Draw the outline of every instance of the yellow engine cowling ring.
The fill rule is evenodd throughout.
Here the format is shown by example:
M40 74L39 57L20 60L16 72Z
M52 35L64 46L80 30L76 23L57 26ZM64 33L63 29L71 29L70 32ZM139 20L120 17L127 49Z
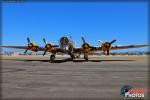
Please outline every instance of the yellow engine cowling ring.
M84 45L83 43L81 47L83 52L86 53L90 53L91 51L90 44L86 43L84 43Z
M46 51L54 53L56 50L57 49L53 47L49 49Z
M107 42L106 42L101 45L103 46L101 46L103 51L106 51L111 49L111 43Z
M48 50L52 48L52 45L50 44L46 44L45 49L46 50Z
M50 43L45 46L45 51L46 49L49 53L50 52L54 53L56 50L55 46L54 48L53 45Z
M39 49L39 47L35 46L34 46L29 50L37 52Z
M29 48L32 52L33 51L37 52L39 50L39 46L35 43L31 42L33 43L28 44L28 50Z
M90 48L88 49L83 50L83 53L91 53L91 49Z
M82 44L81 48L84 50L85 49L87 49L91 46L87 43L83 43L85 44Z

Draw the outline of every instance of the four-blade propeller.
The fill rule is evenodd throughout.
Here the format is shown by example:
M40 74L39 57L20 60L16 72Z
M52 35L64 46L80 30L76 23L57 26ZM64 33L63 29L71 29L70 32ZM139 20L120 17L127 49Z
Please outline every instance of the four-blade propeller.
M102 45L101 44L102 49L104 52L107 51L107 55L109 55L109 52L113 43L117 41L115 39L110 42L104 42L100 40L98 40ZM43 38L43 42L45 43L45 50L43 54L43 57L45 55L49 48L50 49L56 47L58 47L58 45L52 45L52 44L47 42L45 38ZM85 50L90 48L90 45L87 43L86 42L84 38L85 37L81 37L82 41L83 41L82 48L84 50L85 52ZM27 41L28 45L24 53L26 53L33 45L30 40L28 36L27 38Z
M47 42L45 38L43 38L43 40L45 44L45 50L43 54L43 57L45 55L47 51L55 47L58 47L58 45L52 45L52 44Z
M90 45L85 41L84 37L81 37L81 38L83 42L82 47L83 51L85 51L90 48Z
M115 38L114 40L113 40L110 42L104 42L100 40L98 40L102 45L101 44L102 49L104 52L107 51L107 55L109 55L111 47L114 42L116 42Z

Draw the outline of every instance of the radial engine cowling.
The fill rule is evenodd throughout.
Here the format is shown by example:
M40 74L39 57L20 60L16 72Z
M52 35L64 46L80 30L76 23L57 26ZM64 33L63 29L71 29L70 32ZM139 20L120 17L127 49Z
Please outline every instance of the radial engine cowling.
M100 39L99 42L103 44L101 46L104 53L107 52L107 55L109 55L111 47L112 47L112 45L116 40L115 39L110 42L102 42Z
M45 50L49 52L53 52L55 50L54 46L55 47L53 44L49 43L45 45Z
M101 46L103 51L106 51L111 49L111 43L107 42L103 43Z
M30 42L30 40L28 36L27 39L28 44L26 49L24 53L27 53L28 49L29 50L36 52L39 50L39 46L35 43L34 42Z
M33 51L37 52L39 48L39 47L35 42L34 44L33 42L28 45L28 46L31 51Z
M90 44L86 43L83 43L81 47L84 53L89 53L90 51Z
M55 53L57 49L54 47L58 47L58 45L53 45L52 43L48 43L45 39L44 37L43 40L45 44L43 56L45 55L47 51L53 53Z

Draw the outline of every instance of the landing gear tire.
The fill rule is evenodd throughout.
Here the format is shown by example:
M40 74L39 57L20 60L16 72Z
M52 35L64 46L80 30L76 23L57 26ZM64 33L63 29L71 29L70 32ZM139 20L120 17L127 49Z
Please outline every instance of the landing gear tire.
M77 53L76 58L80 58L80 54L78 54Z
M84 58L87 62L88 60L88 54L85 53L84 56Z
M51 55L50 57L50 61L54 61L55 59L55 55Z
M73 54L70 55L72 60L75 59L75 55Z

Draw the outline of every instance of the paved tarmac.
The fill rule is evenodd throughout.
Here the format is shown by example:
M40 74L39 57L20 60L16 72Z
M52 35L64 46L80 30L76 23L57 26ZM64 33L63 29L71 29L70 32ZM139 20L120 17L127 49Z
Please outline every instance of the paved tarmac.
M3 56L1 62L2 68L1 72L2 82L1 86L2 88L2 98L14 99L32 99L30 100L37 99L65 99L82 99L86 100L89 99L93 100L95 99L102 100L123 99L124 97L120 95L121 86L126 85L130 85L136 88L147 88L148 82L148 56L101 56L97 57L91 56L89 57L89 61L85 61L82 59L78 59L71 61L66 57L57 57L56 62L49 62L49 57L47 56L8 56Z

